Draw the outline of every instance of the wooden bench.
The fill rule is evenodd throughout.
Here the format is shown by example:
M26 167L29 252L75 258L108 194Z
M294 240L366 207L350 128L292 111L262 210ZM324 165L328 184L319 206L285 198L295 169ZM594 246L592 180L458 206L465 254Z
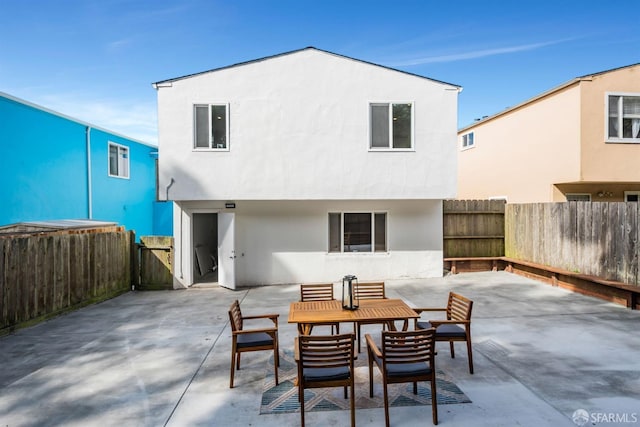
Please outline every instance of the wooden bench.
M559 268L507 257L474 257L464 258L444 258L444 266L454 274L464 271L493 271L502 270L538 280L576 292L613 302L627 307L631 309L640 309L640 286L634 285L570 271Z

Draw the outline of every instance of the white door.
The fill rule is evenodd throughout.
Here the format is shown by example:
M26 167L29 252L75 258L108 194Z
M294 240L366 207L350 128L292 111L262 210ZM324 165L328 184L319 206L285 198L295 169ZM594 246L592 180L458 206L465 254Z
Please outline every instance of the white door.
M235 289L235 261L236 257L235 250L235 213L224 213L220 212L218 215L218 270L219 274L218 279L219 285L231 289Z

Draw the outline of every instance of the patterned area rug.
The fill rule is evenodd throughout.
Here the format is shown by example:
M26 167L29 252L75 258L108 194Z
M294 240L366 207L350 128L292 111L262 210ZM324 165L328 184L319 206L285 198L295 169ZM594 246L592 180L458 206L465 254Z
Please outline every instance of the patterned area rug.
M279 385L275 385L273 370L273 356L269 359L264 383L260 414L268 414L294 412L299 412L298 390L294 383L297 376L297 369L292 351L286 350L280 354ZM366 358L366 352L361 352L356 361L356 374L355 387L356 397L355 404L357 409L376 408L383 408L383 393L381 376L378 370L374 365L374 398L369 398L369 376ZM305 411L350 410L349 399L344 399L343 387L327 388L305 389ZM420 382L418 386L418 395L413 395L413 384L389 384L389 401L391 406L404 406L431 405L431 396L430 387L427 382ZM461 403L471 403L469 399L451 380L444 372L438 370L436 380L438 405Z

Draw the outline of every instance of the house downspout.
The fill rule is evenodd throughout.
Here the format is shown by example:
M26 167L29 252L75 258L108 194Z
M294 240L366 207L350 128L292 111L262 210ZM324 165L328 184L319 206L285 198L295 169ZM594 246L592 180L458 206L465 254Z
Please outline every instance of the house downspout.
M88 219L93 219L92 206L92 190L91 167L91 137L90 135L91 131L91 127L87 125L86 130L86 142L87 164L87 174L88 208Z

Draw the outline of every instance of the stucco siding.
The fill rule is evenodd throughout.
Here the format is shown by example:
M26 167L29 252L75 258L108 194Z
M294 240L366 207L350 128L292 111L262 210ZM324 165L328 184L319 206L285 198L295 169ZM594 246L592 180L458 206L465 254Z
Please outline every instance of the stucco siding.
M460 134L474 132L474 147L459 152L458 179L458 199L504 197L511 203L552 201L554 197L553 183L578 181L580 177L580 92L577 86L570 86L552 96L538 100L493 119L469 128Z
M456 190L456 160L455 149L457 94L456 87L315 50L304 50L296 53L202 74L172 82L170 87L158 87L160 159L160 189L166 189L173 180L168 196L172 200L242 200L409 199L454 197ZM407 152L369 152L369 102L412 102L414 110L414 150ZM193 151L193 104L228 103L230 118L230 150L225 152Z
M354 274L361 280L380 280L396 278L438 277L442 275L442 202L438 200L423 201L405 200L371 200L367 201L248 201L238 202L234 210L225 210L222 202L188 202L176 203L176 231L190 229L193 212L209 211L233 212L235 216L235 266L237 286L310 282L338 282L345 274ZM328 213L338 211L364 212L373 211L387 213L387 227L388 251L377 253L328 253ZM189 286L193 280L191 276L193 260L189 233L183 233L175 238L178 287Z
M594 76L591 81L583 81L582 86L582 107L581 111L582 119L582 177L583 181L628 182L640 182L640 169L637 161L640 157L640 144L634 143L606 143L606 93L619 93L640 95L640 66L625 68Z

